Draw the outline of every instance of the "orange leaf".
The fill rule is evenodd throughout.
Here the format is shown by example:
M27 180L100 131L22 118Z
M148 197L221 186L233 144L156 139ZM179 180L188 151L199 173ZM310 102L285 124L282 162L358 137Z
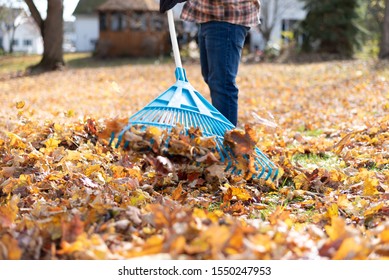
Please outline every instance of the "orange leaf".
M229 131L227 131L224 137L224 143L232 148L233 151L236 156L243 155L247 155L252 153L256 144L258 140L257 136L254 130L250 126L246 124L245 127L245 132L236 129Z
M178 184L180 185L172 192L172 199L175 200L179 200L181 198L183 191L182 184Z
M25 106L25 102L23 101L20 101L16 102L16 107L17 109L21 109Z
M1 225L5 227L9 227L14 223L16 218L19 211L19 209L17 205L19 202L19 196L15 195L11 197L11 199L6 205L2 206L0 206L0 221Z
M251 194L246 190L242 188L232 187L231 186L232 191L232 195L237 197L239 200L246 201L252 198Z
M117 118L113 118L115 119L110 119L106 121L105 126L105 128L101 131L97 133L98 138L101 139L109 139L113 133L116 135L126 126L128 122L128 118L123 118L121 119Z
M22 251L19 247L18 245L18 241L8 234L6 234L1 237L0 242L0 248L3 248L0 252L0 261L1 259L12 260L18 260L20 259L22 255Z
M389 243L389 229L386 229L380 233L379 236L379 237L383 243Z

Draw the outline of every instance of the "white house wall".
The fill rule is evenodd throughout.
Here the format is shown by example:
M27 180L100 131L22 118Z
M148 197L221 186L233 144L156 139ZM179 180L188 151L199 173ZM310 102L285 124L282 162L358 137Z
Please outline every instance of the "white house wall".
M87 52L94 51L96 42L97 42L99 35L99 24L97 15L92 15L88 16L84 15L76 15L75 27L76 39L76 50L79 52Z
M280 3L284 4L282 5L287 5L288 8L284 11L276 22L276 23L271 35L270 40L273 43L280 43L282 30L282 20L296 20L300 21L306 18L306 12L303 8L303 4L304 5L301 1L297 0L281 0Z
M15 32L14 39L18 44L13 46L13 52L22 52L30 54L43 54L43 40L38 29L35 25L28 22L17 27ZM10 33L4 33L3 42L3 46L5 51L9 52L10 40ZM32 44L27 45L26 43L27 41Z

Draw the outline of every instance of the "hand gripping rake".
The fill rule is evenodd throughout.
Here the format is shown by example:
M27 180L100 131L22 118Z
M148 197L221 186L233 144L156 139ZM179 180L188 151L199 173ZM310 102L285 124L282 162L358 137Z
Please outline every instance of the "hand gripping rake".
M119 133L116 147L119 146L125 132L135 125L152 126L169 131L178 124L181 124L186 132L192 127L200 129L205 137L215 137L216 146L216 150L219 154L222 162L227 163L226 171L240 175L241 170L232 165L234 161L232 150L223 145L224 135L226 131L234 129L234 125L227 119L198 92L192 86L187 79L185 70L182 67L174 23L173 14L172 10L167 11L169 29L173 50L176 67L175 73L176 81L174 85L164 92L142 109L129 118L128 125ZM275 180L278 174L276 166L262 153L258 147L255 147L254 155L255 159L254 165L257 172L254 176L258 178L270 179Z

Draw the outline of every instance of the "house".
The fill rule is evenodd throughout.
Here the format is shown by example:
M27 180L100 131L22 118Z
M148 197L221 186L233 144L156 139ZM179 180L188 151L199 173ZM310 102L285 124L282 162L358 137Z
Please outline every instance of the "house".
M260 31L260 26L251 28L250 33L250 50L262 50L267 46L280 46L283 42L287 42L289 40L284 37L285 32L291 31L293 34L299 22L305 19L306 15L306 11L304 9L304 3L299 0L285 0L281 1L263 0L262 2L261 15L261 25L271 26L270 38L267 43L263 35ZM298 40L301 38L295 38Z
M304 3L299 0L286 0L282 1L284 6L280 9L278 17L276 20L276 23L270 38L271 41L275 43L279 42L283 37L283 32L288 31L295 31L297 24L305 19L307 12L304 8Z
M66 52L75 52L76 50L75 44L76 40L75 26L75 22L73 21L64 21L64 25L63 27L64 31L63 42L63 51Z
M40 31L33 18L27 15L23 9L11 8L9 15L12 16L5 21L0 22L0 28L2 31L0 34L0 41L2 49L6 52L10 52L11 48L11 41L12 43L12 51L17 52L21 52L31 54L43 54L43 40Z
M158 1L152 0L109 0L98 7L99 19L99 38L96 50L97 55L102 56L157 56L167 54L171 49L166 16L159 13L159 5Z
M73 14L76 19L74 24L75 36L75 47L78 52L90 52L95 50L95 46L99 36L99 22L97 10L96 10L99 5L103 4L107 0L80 0Z

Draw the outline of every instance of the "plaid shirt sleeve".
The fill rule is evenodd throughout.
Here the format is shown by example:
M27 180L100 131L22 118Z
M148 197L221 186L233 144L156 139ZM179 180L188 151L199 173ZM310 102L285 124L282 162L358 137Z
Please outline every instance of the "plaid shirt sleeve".
M260 22L260 0L188 0L184 6L181 15L181 19L194 22L201 23L209 21L225 21L230 23L248 26L257 26Z

